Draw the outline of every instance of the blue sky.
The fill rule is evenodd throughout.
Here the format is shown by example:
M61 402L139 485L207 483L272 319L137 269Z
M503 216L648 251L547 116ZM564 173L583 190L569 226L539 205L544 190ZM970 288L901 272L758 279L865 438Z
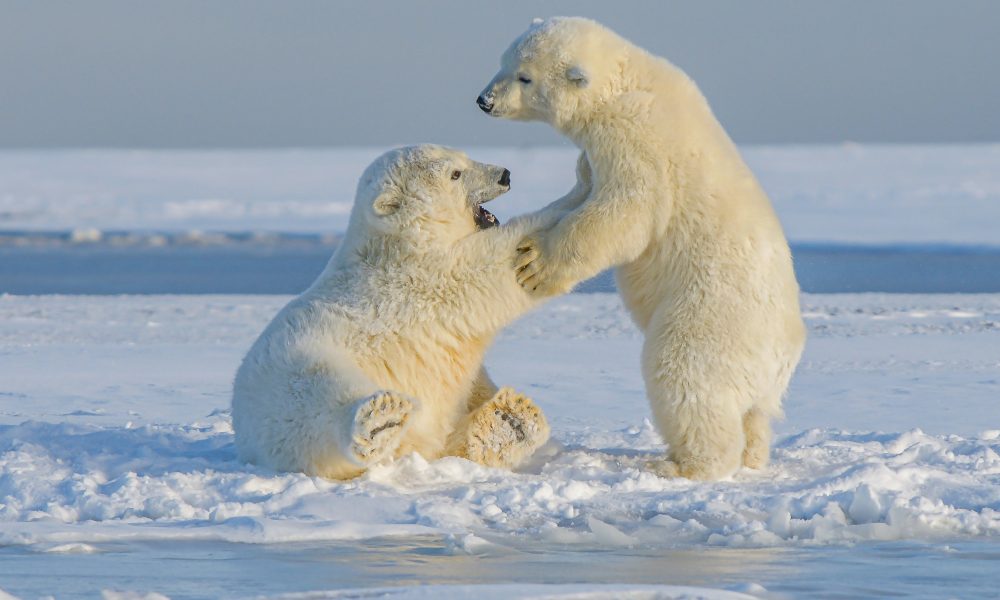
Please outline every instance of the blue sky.
M501 50L536 16L573 13L598 19L639 44L674 61L698 81L724 125L739 143L896 142L1000 141L1000 2L907 0L631 2L580 1L392 2L273 1L43 2L0 0L0 147L244 147L378 145L429 141L462 146L563 144L543 125L492 121L475 109L474 97L495 70Z

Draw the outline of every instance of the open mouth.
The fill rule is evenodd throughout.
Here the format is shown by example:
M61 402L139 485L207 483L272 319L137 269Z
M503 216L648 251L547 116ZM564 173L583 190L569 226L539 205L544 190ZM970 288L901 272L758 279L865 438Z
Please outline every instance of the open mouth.
M475 212L475 221L479 229L486 229L497 226L499 222L496 216L486 209L481 205L477 205Z

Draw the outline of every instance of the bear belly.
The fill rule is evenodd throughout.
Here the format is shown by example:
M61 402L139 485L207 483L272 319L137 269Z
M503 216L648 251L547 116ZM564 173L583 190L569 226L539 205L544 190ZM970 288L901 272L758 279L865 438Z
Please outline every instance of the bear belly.
M439 343L427 343L436 336L428 335L396 340L393 344L380 344L379 351L380 356L361 359L362 368L380 388L404 394L415 401L417 407L413 415L410 427L400 446L399 454L416 451L428 459L440 457L448 437L467 410L467 402L483 359L485 343Z

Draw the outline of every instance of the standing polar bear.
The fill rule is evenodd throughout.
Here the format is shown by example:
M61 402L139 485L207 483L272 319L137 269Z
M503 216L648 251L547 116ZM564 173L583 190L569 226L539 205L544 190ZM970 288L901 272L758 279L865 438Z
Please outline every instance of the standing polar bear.
M550 431L543 415L529 399L507 388L498 391L482 367L483 356L497 331L538 303L518 285L510 263L523 236L550 224L530 215L500 227L481 204L509 190L509 170L471 161L463 153L436 146L417 146L390 151L375 161L362 176L345 238L319 278L275 317L249 351L237 373L231 410L240 459L276 469L340 479L356 476L382 458L416 451L429 458L456 454L489 466L515 466L547 440Z
M781 414L781 399L802 351L805 335L789 248L768 199L692 80L666 60L652 55L595 22L580 17L538 20L503 53L500 70L476 101L485 112L496 117L547 122L582 148L576 190L547 209L563 217L550 230L526 237L520 246L518 282L541 297L562 293L578 282L614 265L623 301L645 336L642 359L643 374L656 425L670 447L667 459L655 467L664 475L708 480L728 476L742 465L760 469L767 464L771 432L770 419Z

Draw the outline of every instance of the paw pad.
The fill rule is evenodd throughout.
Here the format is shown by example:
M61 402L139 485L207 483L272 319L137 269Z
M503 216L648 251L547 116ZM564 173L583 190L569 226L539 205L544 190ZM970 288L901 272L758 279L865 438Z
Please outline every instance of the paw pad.
M376 462L392 453L398 446L413 407L412 402L406 398L392 392L378 392L360 402L356 409L351 435L350 453L355 461L363 465Z

